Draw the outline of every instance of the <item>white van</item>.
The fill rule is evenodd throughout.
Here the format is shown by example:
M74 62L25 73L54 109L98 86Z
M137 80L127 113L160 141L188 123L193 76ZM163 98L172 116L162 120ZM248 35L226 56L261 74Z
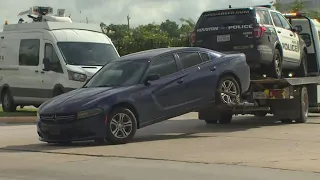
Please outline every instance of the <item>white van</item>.
M53 97L80 87L95 73L105 64L114 59L118 58L119 55L110 38L103 34L99 25L95 25L80 23L58 22L51 22L37 22L18 24L4 25L3 32L0 32L0 85L1 99L3 110L8 112L15 111L17 106L23 106L32 105L37 107L47 100Z

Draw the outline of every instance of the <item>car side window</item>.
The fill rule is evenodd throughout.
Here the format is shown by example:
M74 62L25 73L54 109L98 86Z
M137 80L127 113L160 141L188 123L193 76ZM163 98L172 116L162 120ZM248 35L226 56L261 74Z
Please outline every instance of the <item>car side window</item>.
M183 52L181 53L177 53L179 57L184 69L194 66L195 66L202 63L203 62L198 52Z
M175 60L173 55L166 55L168 56L161 57L152 61L148 72L148 75L155 74L159 74L161 78L162 77L172 74L178 71L178 67Z
M19 65L24 66L38 66L39 64L39 58L40 40L38 39L23 39L20 41L19 56Z
M277 13L281 22L284 29L286 29L291 30L291 26L286 19L287 18L284 18L281 14Z
M52 44L48 43L46 43L45 46L45 53L44 57L49 59L50 61L50 67L51 65L50 69L55 72L63 73L63 70L61 66L60 61L54 48Z
M257 10L256 13L257 11L257 15L258 23L265 25L272 25L272 22L268 11L264 10Z
M209 60L211 59L210 56L206 53L200 53L201 58L203 62L211 61Z
M281 21L276 12L271 12L271 14L273 21L275 25L275 26L283 28Z

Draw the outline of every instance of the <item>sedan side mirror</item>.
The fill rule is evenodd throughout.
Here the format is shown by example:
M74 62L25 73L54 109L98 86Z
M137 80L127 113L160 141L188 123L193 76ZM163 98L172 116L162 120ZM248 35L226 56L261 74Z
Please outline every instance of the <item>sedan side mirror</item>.
M160 79L160 75L158 74L150 74L152 75L148 75L145 79L144 83L147 84L150 82L148 81L154 81Z

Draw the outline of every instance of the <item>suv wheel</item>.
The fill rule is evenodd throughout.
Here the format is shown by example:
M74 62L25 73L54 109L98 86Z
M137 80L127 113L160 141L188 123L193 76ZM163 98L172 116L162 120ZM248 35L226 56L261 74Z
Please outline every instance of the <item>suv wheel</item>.
M270 68L269 73L270 73L269 76L275 78L280 79L282 76L282 57L280 52L279 49L275 49L275 51L273 61Z
M296 77L306 77L308 73L307 70L307 56L305 52L303 52L301 56L301 62L299 67L296 72Z

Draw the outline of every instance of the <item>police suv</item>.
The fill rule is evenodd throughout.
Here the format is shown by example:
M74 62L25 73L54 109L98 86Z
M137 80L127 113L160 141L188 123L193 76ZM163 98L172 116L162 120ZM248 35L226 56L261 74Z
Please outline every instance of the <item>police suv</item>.
M202 47L226 53L242 53L246 54L248 65L250 66L252 74L266 75L269 77L280 78L284 75L291 73L296 77L303 77L307 76L307 49L305 43L299 35L299 30L292 27L285 17L279 12L271 9L271 6L254 6L254 7L231 9L216 10L203 12L197 22L191 37L192 41L192 46Z

